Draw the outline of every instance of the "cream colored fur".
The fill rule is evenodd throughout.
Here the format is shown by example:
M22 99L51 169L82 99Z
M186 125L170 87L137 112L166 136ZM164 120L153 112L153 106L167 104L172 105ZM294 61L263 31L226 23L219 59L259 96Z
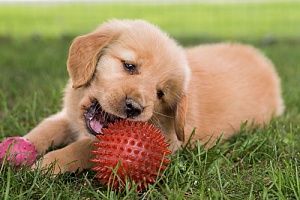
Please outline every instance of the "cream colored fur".
M47 153L43 156L42 166L48 166L55 161L54 174L69 171L80 171L93 167L90 161L93 144L96 139L87 129L82 115L91 103L93 99L97 99L105 111L125 119L124 103L125 95L133 98L143 106L143 112L138 116L131 119L137 121L147 121L160 128L171 144L170 149L174 151L186 143L194 128L197 129L192 141L200 139L202 145L210 139L210 144L225 131L225 139L235 133L246 120L255 126L268 124L272 117L282 114L284 108L280 88L280 82L272 63L252 46L226 43L222 44L202 45L189 49L183 50L177 43L156 27L142 20L113 20L103 24L92 33L76 38L71 46L67 64L70 80L65 89L63 108L60 112L44 120L34 129L25 136L34 143L39 153L43 155L50 146L64 146L63 148ZM124 62L129 62L137 66L137 73L128 73L124 68ZM162 91L164 94L161 100L157 98L157 91Z

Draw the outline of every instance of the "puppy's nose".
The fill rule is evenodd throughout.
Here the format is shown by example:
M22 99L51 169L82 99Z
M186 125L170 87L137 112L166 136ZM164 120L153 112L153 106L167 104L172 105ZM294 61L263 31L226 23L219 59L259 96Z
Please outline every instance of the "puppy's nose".
M132 118L137 116L140 115L143 110L143 107L133 99L129 98L128 97L125 101L125 113L127 114L127 118Z

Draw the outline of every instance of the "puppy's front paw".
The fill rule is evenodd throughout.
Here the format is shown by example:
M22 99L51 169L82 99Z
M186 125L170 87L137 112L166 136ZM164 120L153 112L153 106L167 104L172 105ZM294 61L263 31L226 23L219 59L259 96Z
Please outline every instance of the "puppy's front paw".
M30 168L34 169L41 168L43 171L48 172L48 171L55 175L58 174L63 173L67 171L72 172L78 172L78 171L80 168L79 164L78 166L78 161L67 157L66 154L61 153L63 152L56 151L52 151L54 152L50 152L45 155Z

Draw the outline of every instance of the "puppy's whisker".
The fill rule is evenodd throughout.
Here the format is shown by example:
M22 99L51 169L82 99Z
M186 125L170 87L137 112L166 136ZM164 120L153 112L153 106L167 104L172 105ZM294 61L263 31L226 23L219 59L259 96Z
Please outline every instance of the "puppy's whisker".
M170 116L157 112L153 111L153 113L157 114L164 117L171 118L173 117L171 116Z
M155 125L156 126L160 128L161 126L161 124L160 124L158 119L154 116L153 117L149 119L149 121L150 123Z

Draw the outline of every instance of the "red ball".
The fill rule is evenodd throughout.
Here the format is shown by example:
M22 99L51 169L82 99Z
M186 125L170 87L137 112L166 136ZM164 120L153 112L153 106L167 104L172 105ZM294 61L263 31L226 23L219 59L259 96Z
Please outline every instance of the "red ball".
M127 120L121 120L108 125L108 128L101 129L104 135L97 135L99 141L93 145L98 149L91 152L96 156L91 161L96 164L93 170L98 171L96 177L101 179L101 184L109 184L111 188L115 190L119 188L124 189L125 184L127 181L129 188L132 182L138 185L138 190L142 191L148 188L148 184L153 183L157 180L157 178L162 176L163 172L166 168L166 165L170 163L170 160L165 157L173 153L168 150L169 143L165 142L165 136L162 135L160 130L154 128L154 125L146 123L129 121Z

